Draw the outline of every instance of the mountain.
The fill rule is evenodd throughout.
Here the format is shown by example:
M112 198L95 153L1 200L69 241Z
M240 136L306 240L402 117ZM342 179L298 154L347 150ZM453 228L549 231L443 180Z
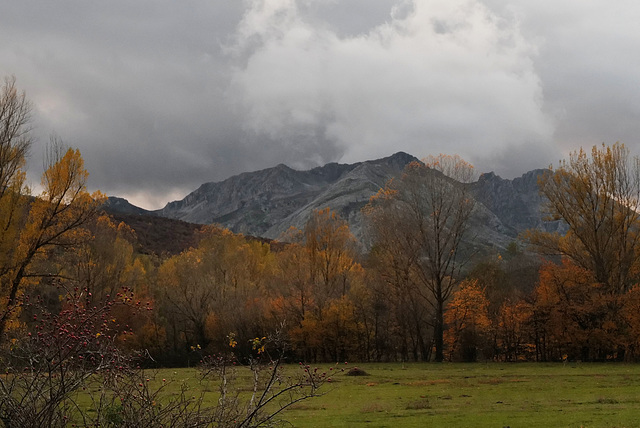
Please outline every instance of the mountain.
M306 171L299 171L281 164L272 168L237 175L220 182L205 183L182 200L169 203L163 209L149 212L138 208L121 199L111 197L109 203L111 211L122 210L126 213L152 215L199 224L219 224L237 233L277 240L291 226L302 228L313 211L329 207L349 223L352 232L359 239L364 238L362 209L373 195L391 179L400 175L407 164L418 159L400 151L390 157L351 164L332 163ZM523 231L532 228L542 228L549 231L567 231L562 223L545 221L542 212L544 201L538 190L537 180L547 170L534 170L514 179L504 179L493 173L482 174L476 182L468 185L477 202L470 220L467 241L476 249L503 249Z
M313 210L329 207L350 223L354 234L361 235L362 220L360 210L377 191L391 178L400 174L407 164L418 159L405 153L400 152L386 158L347 165L332 163L306 171L298 171L281 164L264 170L237 175L221 182L204 184L180 201L172 202L154 214L161 216L201 224L219 223L235 232L276 239L291 226L302 228Z
M507 228L506 233L512 237L523 231L529 229L543 229L550 232L557 231L561 233L566 232L566 225L560 221L546 221L543 214L545 199L539 192L538 179L549 171L545 169L537 169L528 172L519 177L510 180L501 178L492 172L483 174L479 177L478 181L472 184L472 192L476 200L497 216L503 226Z
M136 206L130 203L127 199L111 196L109 196L107 200L103 206L103 209L108 212L125 214L140 215L149 215L152 213L144 209Z

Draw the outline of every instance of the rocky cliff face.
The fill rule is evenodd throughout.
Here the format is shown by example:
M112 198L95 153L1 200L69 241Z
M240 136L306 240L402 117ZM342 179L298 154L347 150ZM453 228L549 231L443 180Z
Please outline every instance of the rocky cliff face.
M348 222L354 235L361 239L364 235L364 223L361 210L369 200L388 180L401 174L407 164L418 159L410 155L400 152L386 158L348 165L333 163L306 171L298 171L282 165L259 171L240 174L221 182L204 184L182 200L173 202L151 214L198 224L219 224L237 233L276 239L291 226L302 228L313 211L329 207ZM481 249L494 248L498 250L503 249L523 231L530 228L543 228L547 230L565 232L562 223L544 221L542 210L544 201L538 191L537 180L546 170L533 170L514 180L503 179L493 173L482 174L477 182L470 184L471 191L477 201L469 226L467 241L474 247ZM114 200L114 205L123 205L129 213L135 208L127 204Z
M564 224L558 221L549 222L544 220L544 197L539 193L538 182L539 178L549 170L537 169L528 172L512 180L503 179L492 172L481 175L476 183L472 184L472 192L478 202L482 204L490 211L496 215L505 229L505 233L510 236L515 236L526 229L539 228L549 231L558 231L562 233L566 231Z
M353 226L354 233L359 234L362 222L360 210L377 191L391 178L400 174L406 164L417 159L405 153L398 153L387 158L348 165L333 163L307 171L297 171L283 165L255 172L241 174L217 183L206 183L180 201L170 203L156 214L162 216L197 223L218 223L235 232L276 239L291 226L302 228L314 210L330 207Z

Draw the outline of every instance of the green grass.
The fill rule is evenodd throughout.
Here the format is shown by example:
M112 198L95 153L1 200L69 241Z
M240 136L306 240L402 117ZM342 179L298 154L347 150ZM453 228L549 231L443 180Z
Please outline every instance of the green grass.
M508 363L444 364L428 363L398 364L359 364L370 376L349 377L339 370L324 388L325 395L299 403L282 415L296 427L580 427L640 427L640 365L614 364L562 364ZM170 369L157 372L151 382L161 382L162 377L172 381L171 387L178 388L182 381L188 382L195 390L206 388L206 397L214 403L217 396L214 383L202 387L195 379L195 371L188 369ZM319 365L327 370L332 365Z
M432 364L365 364L359 365L371 375L367 377L338 376L327 395L300 404L286 415L288 420L298 427L324 426L329 427L452 427L558 427L640 427L640 365L592 364Z

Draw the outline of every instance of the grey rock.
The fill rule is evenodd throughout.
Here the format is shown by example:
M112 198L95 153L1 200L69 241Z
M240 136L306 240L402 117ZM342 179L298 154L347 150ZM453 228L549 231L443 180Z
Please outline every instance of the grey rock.
M418 159L401 152L387 158L348 165L332 163L306 171L298 171L282 165L259 171L241 174L218 183L206 183L180 201L171 202L155 213L161 216L201 224L219 224L235 232L275 239L292 226L302 228L314 210L328 207L348 221L355 235L361 234L362 216L360 211L368 202L370 197L378 191L390 179L400 174L407 164Z
M349 223L352 232L359 240L364 241L365 230L362 209L374 194L391 179L400 175L407 164L418 159L406 153L400 152L385 158L352 164L332 163L306 171L295 170L282 164L272 168L241 174L220 182L206 183L180 201L173 202L150 214L200 224L218 224L237 233L273 239L277 239L292 226L302 229L313 211L329 207ZM538 227L548 231L566 232L564 223L545 221L543 213L544 199L538 191L538 178L548 170L533 170L512 180L502 178L492 173L482 174L477 181L468 185L477 202L470 220L466 241L473 249L485 251L489 249L502 250L525 230Z

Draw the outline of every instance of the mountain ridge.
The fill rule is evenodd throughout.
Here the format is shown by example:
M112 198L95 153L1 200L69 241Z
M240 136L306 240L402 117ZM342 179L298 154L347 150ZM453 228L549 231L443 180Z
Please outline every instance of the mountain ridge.
M403 152L399 152L391 156L381 159L350 164L331 163L305 171L299 171L282 164L258 171L239 174L222 181L205 183L181 200L168 203L165 207L152 213L161 216L201 224L218 223L236 232L275 239L291 226L301 227L308 217L306 212L322 205L329 206L347 220L357 206L349 207L353 201L358 205L369 199L371 192L383 186L389 178L400 173L406 164L418 159ZM361 171L368 170L368 175Z
M373 195L391 179L400 175L408 163L419 160L410 154L398 152L388 157L349 164L331 163L304 171L295 170L283 164L257 171L241 173L222 181L205 183L181 200L171 202L159 210L147 211L137 207L120 198L110 198L108 209L113 211L124 210L128 214L152 215L199 224L218 224L234 232L276 240L292 226L302 228L314 210L329 207L348 222L353 234L362 241L365 235L362 209ZM492 172L481 174L476 182L468 184L477 204L469 224L470 232L468 240L479 248L503 249L524 230L534 228L563 232L564 228L560 222L544 221L543 211L544 199L539 193L537 183L540 176L549 170L535 169L513 179L504 179Z

